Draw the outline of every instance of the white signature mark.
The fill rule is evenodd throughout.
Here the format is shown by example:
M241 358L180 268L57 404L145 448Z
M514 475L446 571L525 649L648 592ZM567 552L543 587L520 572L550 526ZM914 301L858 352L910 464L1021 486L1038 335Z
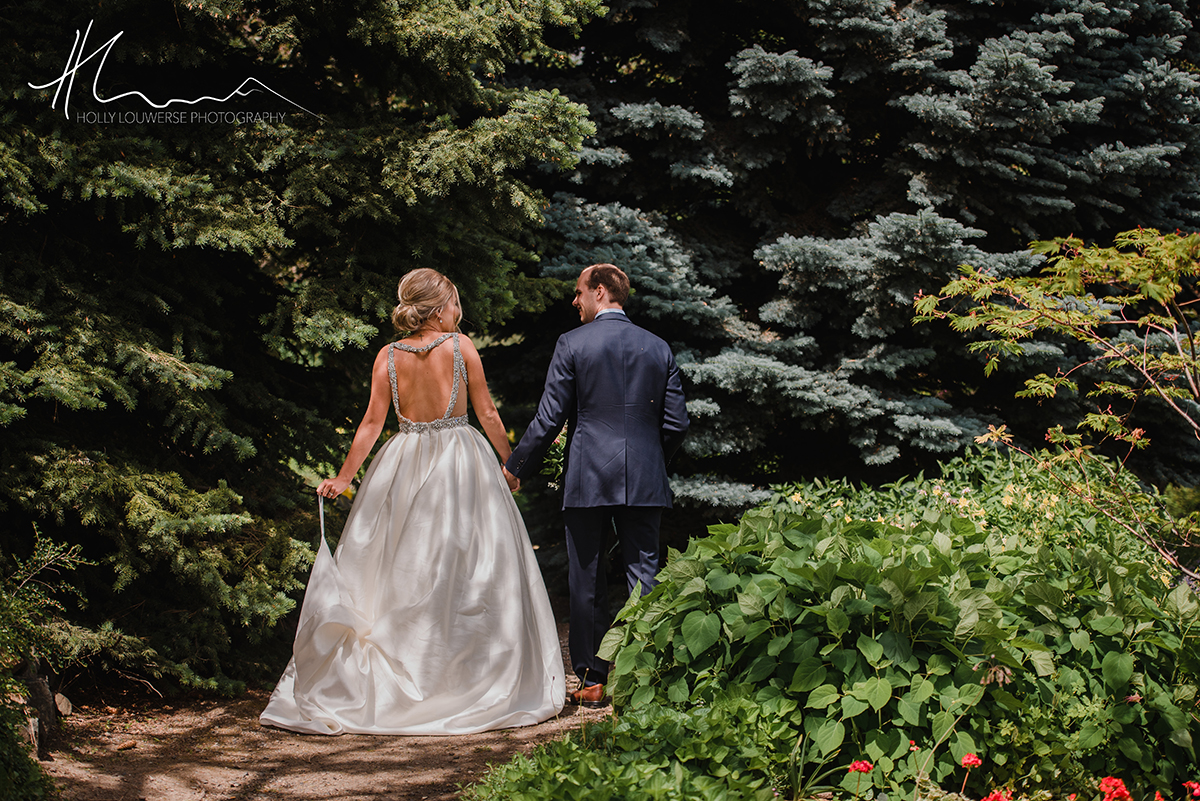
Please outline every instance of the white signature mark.
M55 86L56 90L51 106L55 108L65 85L64 116L70 119L69 104L76 76L81 67L97 56L103 54L96 70L92 88L93 97L100 103L111 103L130 96L137 96L154 108L162 109L176 103L192 105L205 101L225 102L235 97L243 97L261 89L278 97L303 111L319 118L320 116L289 99L252 76L224 97L205 96L190 100L181 98L168 99L165 103L155 103L141 92L131 91L109 98L101 98L98 93L98 85L107 58L124 31L119 32L91 54L84 57L84 51L94 20L92 20L83 34L77 29L75 33L75 41L61 76L42 85L27 84L33 89L40 90Z

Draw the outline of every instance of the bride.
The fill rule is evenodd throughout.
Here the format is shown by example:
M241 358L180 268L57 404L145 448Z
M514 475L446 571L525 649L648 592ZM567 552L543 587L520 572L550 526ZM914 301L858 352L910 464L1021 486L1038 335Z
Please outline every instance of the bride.
M323 536L305 594L292 658L260 718L261 723L300 732L449 735L534 724L556 715L564 705L565 687L560 647L548 598L523 523L499 466L511 453L505 430L487 387L480 357L470 340L457 332L461 311L457 289L449 279L432 269L417 269L402 278L393 322L410 336L384 347L375 359L369 404L339 474L318 486L318 495L332 499L345 491L381 433L390 402L399 417L399 432L383 445L363 479L335 554L331 555ZM466 422L467 397L500 461L480 434Z

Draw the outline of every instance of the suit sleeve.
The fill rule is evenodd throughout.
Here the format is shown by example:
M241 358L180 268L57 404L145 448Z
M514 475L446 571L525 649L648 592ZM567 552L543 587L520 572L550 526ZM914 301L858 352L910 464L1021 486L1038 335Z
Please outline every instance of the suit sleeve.
M525 479L539 472L544 453L561 429L568 416L576 407L576 385L573 354L564 337L560 337L549 367L543 393L535 416L505 465L509 472L521 479Z
M669 355L667 383L663 407L662 440L664 456L668 464L684 440L690 423L687 413L680 372L673 355Z

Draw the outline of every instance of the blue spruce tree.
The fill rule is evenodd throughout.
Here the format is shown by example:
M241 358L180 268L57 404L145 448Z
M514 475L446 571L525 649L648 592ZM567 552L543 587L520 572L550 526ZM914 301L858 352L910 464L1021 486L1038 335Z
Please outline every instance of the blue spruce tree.
M542 274L566 278L588 262L610 261L627 268L636 287L629 312L675 344L695 421L674 486L682 497L723 507L755 496L743 484L801 475L892 476L957 451L999 418L1032 435L1045 430L1046 418L1078 419L1080 408L1070 400L1045 408L1012 399L1019 370L984 381L982 365L946 327L911 325L913 296L941 288L964 262L1005 276L1036 269L1040 262L1025 249L1030 240L1067 233L1100 239L1133 224L1195 228L1200 211L1195 9L1185 2L1016 3L726 2L701 10L691 2L617 0L603 19L585 26L570 58L544 62L534 75L587 105L598 130L587 139L574 174L543 180L552 197ZM1056 344L1031 346L1027 358L1042 370L1055 360ZM545 344L519 345L531 362L546 363Z

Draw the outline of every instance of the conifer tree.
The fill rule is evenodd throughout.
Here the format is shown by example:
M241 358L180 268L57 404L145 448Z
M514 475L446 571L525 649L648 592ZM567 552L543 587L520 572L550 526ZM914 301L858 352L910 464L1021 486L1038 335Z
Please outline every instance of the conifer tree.
M636 287L629 311L676 345L694 423L675 490L703 504L753 498L743 481L818 474L877 476L903 472L960 449L991 423L1003 421L1032 435L1084 411L1067 401L1042 407L1012 400L1023 365L985 382L981 361L944 327L910 325L915 294L938 291L964 262L1001 276L1037 269L1028 241L1065 234L1100 240L1132 225L1195 228L1200 219L1195 7L1184 2L1095 2L943 3L732 0L703 8L685 0L614 0L603 20L586 25L573 58L549 64L538 76L588 105L596 125L574 174L545 180L553 197L543 274L565 277L589 262L610 261L627 268ZM1055 343L1033 343L1026 355L1040 373L1063 355ZM525 343L522 359L546 363L545 345ZM740 477L724 494L713 490L723 477Z
M372 350L386 340L397 280L407 270L427 265L446 272L461 287L468 324L478 329L506 318L517 304L537 308L544 290L513 269L528 252L527 230L540 222L542 200L518 173L532 165L570 166L589 125L583 109L555 91L506 87L499 79L515 59L552 52L542 42L547 28L576 29L595 7L591 0L393 3L226 0L166 3L69 1L61 3L14 2L0 9L5 48L0 63L0 456L0 554L28 554L35 528L51 540L79 545L96 566L78 570L87 604L62 620L60 645L71 654L111 660L184 684L226 688L265 659L264 674L279 670L259 643L293 605L316 540L313 496L301 477L339 464L367 395Z

